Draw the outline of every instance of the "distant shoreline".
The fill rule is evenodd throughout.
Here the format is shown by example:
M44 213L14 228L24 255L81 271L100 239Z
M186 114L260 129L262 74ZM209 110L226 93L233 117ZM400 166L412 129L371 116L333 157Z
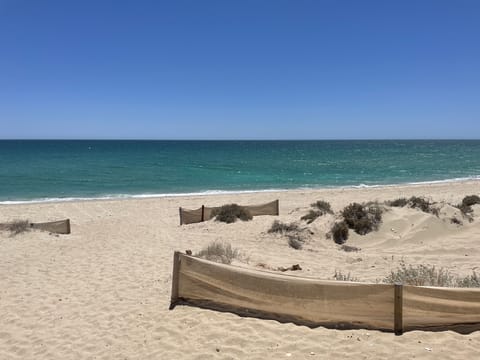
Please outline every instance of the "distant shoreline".
M477 182L480 186L480 176L474 177L439 180L420 182L414 182L394 184L365 185L365 184L342 186L298 187L300 188L282 189L246 190L209 190L201 192L183 193L142 194L127 194L109 195L94 197L80 197L50 198L26 200L8 200L0 201L0 205L38 204L47 203L79 202L90 201L100 201L133 200L162 198L180 198L203 197L221 195L236 195L262 193L280 193L328 191L358 189L369 189L408 188L419 186L432 186L453 183L457 184L462 183L468 184Z

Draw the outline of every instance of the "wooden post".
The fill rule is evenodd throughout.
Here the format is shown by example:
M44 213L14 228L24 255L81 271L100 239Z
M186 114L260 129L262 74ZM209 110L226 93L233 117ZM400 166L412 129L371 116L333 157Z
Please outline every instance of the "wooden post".
M276 215L279 215L279 201L277 198L276 203Z
M169 309L170 310L174 309L175 306L178 299L179 276L180 264L180 252L176 251L174 253L173 262L172 283L171 297L171 301Z
M182 209L183 208L179 207L179 213L180 221L180 225L182 225L183 224L182 219Z
M201 212L201 222L204 222L204 207L205 209L204 205L202 205Z
M70 234L71 232L71 230L70 219L68 219L66 220L67 232L65 233Z
M395 335L402 335L403 333L403 286L404 285L398 283L394 284L394 329Z

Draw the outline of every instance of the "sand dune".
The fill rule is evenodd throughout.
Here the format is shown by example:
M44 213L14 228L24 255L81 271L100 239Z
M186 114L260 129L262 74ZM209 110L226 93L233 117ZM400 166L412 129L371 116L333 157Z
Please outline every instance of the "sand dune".
M6 232L0 233L0 359L201 359L354 358L440 358L445 359L476 358L480 347L480 332L462 335L451 332L434 333L414 331L397 338L392 334L364 330L342 331L306 327L181 306L169 312L173 250L199 250L214 240L227 241L242 251L249 260L238 265L253 267L260 263L275 268L299 263L303 268L296 275L331 279L336 270L351 274L363 281L374 281L385 276L402 261L408 264L428 264L446 268L458 275L467 275L480 268L480 208L475 206L475 220L459 226L451 223L449 218L462 215L447 203L456 204L466 195L480 194L480 181L456 183L359 189L311 190L249 194L200 196L134 200L69 202L0 206L0 222L23 218L38 222L71 218L72 234L55 236L44 232L32 231L12 237ZM361 248L360 252L346 252L325 236L336 216L329 215L318 219L308 227L312 232L302 250L289 248L284 237L266 233L276 216L262 216L245 223L224 224L213 221L179 227L178 207L197 208L202 205L215 206L227 203L256 204L280 198L280 220L284 222L298 221L308 210L311 202L322 199L330 202L336 213L351 202L382 201L413 195L426 196L439 203L440 217L407 208L388 208L379 231L363 236L352 234L347 244Z

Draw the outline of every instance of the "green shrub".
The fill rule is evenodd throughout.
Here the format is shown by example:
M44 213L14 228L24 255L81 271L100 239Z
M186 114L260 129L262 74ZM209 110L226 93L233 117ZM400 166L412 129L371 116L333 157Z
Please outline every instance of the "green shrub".
M465 196L462 201L462 204L465 206L471 206L476 204L480 204L480 197L476 195L468 195L470 196Z
M439 215L439 211L437 208L433 207L434 203L431 203L427 200L423 198L419 197L412 196L408 201L409 206L412 208L418 209L426 213L429 213L434 215L437 216Z
M342 212L345 222L348 226L350 228L360 235L364 235L372 231L377 230L382 220L382 210L377 204L363 205L356 203L352 203L345 208Z
M333 225L331 231L331 235L333 238L334 242L340 245L344 244L347 241L348 237L349 230L347 225L343 220L342 222L338 222Z
M194 256L208 260L217 262L225 264L231 264L232 260L240 257L240 253L238 249L232 248L229 243L211 242L206 248L204 248L194 255Z
M327 214L328 213L333 214L330 203L322 200L320 200L313 203L312 202L311 206L317 209L321 212L321 215Z
M386 201L387 205L394 207L403 207L407 205L408 204L408 200L405 198L400 198L390 201Z
M215 216L215 220L227 223L232 223L239 219L243 221L247 221L252 219L252 216L248 210L243 207L236 204L227 204L229 205L224 205L218 209L213 210L213 215Z
M307 224L309 224L311 223L319 217L323 215L323 214L321 211L317 210L309 210L309 213L301 217L301 220L303 220L307 222Z
M290 232L296 232L300 231L300 229L298 225L294 223L287 224L277 220L275 220L272 225L270 229L269 228L268 233L280 233L282 234Z

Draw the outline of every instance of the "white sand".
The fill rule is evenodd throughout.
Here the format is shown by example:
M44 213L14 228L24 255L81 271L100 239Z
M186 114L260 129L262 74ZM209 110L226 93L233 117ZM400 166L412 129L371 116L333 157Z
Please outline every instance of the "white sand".
M55 236L44 232L34 231L12 237L6 232L0 233L0 359L238 359L370 358L377 359L389 358L474 359L480 352L480 332L464 335L448 332L437 333L413 331L396 338L393 334L367 330L342 331L305 327L182 306L169 311L173 251L190 249L195 252L214 240L227 241L249 256L249 263L239 265L253 267L260 263L273 267L300 264L303 270L294 274L331 280L336 269L348 273L362 281L374 281L385 276L403 260L408 264L428 264L446 268L456 275L470 275L474 269L480 272L480 207L476 206L475 221L458 226L448 221L458 210L445 205L439 218L412 209L396 208L384 214L384 221L379 231L365 236L352 235L347 243L361 248L360 252L344 252L324 235L334 217L320 218L310 225L314 233L301 251L288 247L285 237L266 234L276 216L265 216L229 225L215 222L179 226L178 207L197 208L203 204L213 206L229 203L254 204L280 199L280 221L298 221L308 210L311 202L322 199L330 202L337 212L350 202L380 201L415 195L456 204L466 195L480 194L480 181L458 183L361 189L346 189L184 197L132 200L67 202L0 206L0 222L22 219L38 222L71 218L73 234Z

